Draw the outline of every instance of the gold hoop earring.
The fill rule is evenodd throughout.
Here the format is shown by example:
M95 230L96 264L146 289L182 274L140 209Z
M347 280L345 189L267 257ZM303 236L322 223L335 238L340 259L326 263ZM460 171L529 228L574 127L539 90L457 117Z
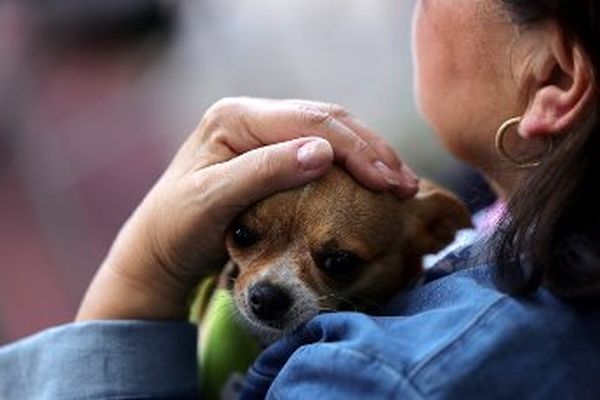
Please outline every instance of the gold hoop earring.
M496 134L495 143L496 150L500 156L518 168L526 169L540 166L544 160L553 150L553 142L550 140L547 141L547 149L545 153L541 158L530 160L520 160L510 154L507 150L505 144L506 135L513 126L518 125L521 121L522 117L515 117L507 120L501 125Z

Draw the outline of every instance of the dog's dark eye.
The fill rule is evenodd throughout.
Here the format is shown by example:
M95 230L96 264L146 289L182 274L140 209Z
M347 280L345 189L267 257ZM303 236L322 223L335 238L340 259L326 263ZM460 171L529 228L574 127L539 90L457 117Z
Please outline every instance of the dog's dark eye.
M232 238L235 245L240 248L245 248L251 246L256 243L259 239L258 234L254 231L240 222L235 222L232 228Z
M315 258L316 263L319 268L328 275L334 278L349 278L356 274L364 262L357 256L351 252L338 250L318 254Z

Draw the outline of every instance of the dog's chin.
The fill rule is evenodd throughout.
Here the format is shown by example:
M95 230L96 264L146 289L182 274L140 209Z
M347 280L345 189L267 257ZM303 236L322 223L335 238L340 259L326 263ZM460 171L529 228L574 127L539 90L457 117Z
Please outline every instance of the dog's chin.
M242 320L248 332L259 342L264 346L266 346L282 338L285 334L285 330L283 329L276 328L243 316Z
M266 346L290 334L318 314L316 311L306 310L300 314L293 315L293 318L287 318L282 321L275 321L267 323L259 320L250 315L244 308L238 308L242 323L244 324L248 332L253 336L264 346Z

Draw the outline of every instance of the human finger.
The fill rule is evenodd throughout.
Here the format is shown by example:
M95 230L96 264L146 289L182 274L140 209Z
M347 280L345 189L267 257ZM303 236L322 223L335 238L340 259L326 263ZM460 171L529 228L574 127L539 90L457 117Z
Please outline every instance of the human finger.
M406 182L416 182L418 179L416 175L398 156L391 145L379 135L377 134L363 122L337 104L321 102L301 100L293 100L300 103L310 103L333 115L370 145L381 158L385 164L392 169L400 172ZM416 185L410 187L407 194L405 190L398 193L401 197L416 193Z
M400 168L401 164L396 161L392 162L396 167L388 165L390 159L394 158L380 154L369 140L369 137L364 137L341 121L338 112L324 110L318 105L310 102L282 101L263 99L230 99L216 109L222 114L223 129L217 130L210 140L215 144L230 149L239 154L261 146L307 136L316 136L324 138L332 145L336 161L341 164L363 185L374 190L390 190L402 197L410 197L417 191L417 178Z
M324 174L332 165L334 158L333 148L328 141L318 137L307 137L260 147L246 152L228 161L211 166L198 172L199 176L210 181L200 185L204 187L210 187L216 196L207 196L215 199L215 213L224 212L218 219L227 220L257 201L279 191L301 186Z

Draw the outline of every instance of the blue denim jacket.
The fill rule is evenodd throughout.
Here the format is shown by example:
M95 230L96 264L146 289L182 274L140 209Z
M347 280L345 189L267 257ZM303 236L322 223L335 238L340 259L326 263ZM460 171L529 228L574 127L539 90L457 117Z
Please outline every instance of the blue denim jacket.
M495 290L491 280L492 266L479 264L468 250L452 254L427 275L425 283L397 296L377 317L356 313L337 313L320 315L293 334L266 349L249 371L241 398L330 399L398 398L406 399L600 399L600 310L572 308L543 289L529 298L513 298ZM197 393L195 362L196 330L189 324L172 322L108 321L64 325L44 332L0 349L0 399L42 399L193 398Z

